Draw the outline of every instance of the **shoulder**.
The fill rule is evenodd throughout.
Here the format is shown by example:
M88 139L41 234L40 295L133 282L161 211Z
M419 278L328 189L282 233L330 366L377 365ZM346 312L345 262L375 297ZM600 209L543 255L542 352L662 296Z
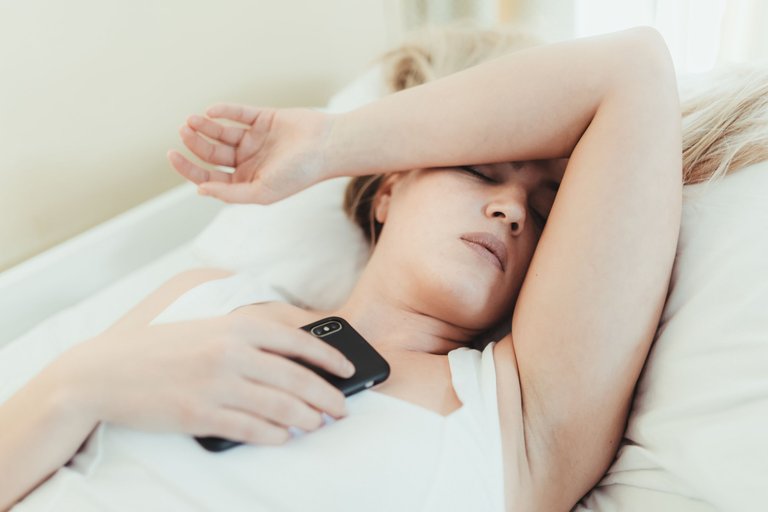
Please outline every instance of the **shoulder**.
M222 279L234 275L234 273L228 270L214 267L198 267L181 272L175 275L170 278L157 288L156 292L163 291L167 293L176 293L180 294L200 284L211 280Z
M189 290L205 282L217 279L221 279L234 275L234 273L225 269L210 267L201 267L188 270L175 275L166 281L127 312L107 330L116 331L147 325L176 299Z
M143 301L143 302L153 298L153 302L158 302L168 301L163 305L163 309L182 294L198 285L208 281L226 278L234 275L234 273L228 270L214 267L200 267L187 270L175 275L162 284Z

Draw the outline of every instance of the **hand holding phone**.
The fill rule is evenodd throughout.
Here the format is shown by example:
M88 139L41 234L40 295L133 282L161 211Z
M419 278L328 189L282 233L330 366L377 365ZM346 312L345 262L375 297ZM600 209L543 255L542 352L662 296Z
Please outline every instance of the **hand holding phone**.
M345 379L334 375L322 369L300 360L293 359L298 363L314 371L340 390L347 396L351 395L380 383L388 378L390 371L389 363L357 332L342 317L328 317L301 328L323 340L344 354L355 366L355 373L350 377Z
M315 372L341 391L346 397L379 384L388 378L390 371L389 364L370 344L341 317L331 316L317 321L300 328L319 338L342 352L355 366L355 372L351 377L344 379L297 358L288 358L295 362ZM211 436L195 438L205 449L216 452L226 450L242 443Z

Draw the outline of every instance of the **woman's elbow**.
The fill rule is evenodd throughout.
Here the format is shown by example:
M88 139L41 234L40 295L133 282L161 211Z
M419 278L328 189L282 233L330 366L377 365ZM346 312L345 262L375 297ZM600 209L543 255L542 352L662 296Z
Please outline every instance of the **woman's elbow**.
M640 26L623 31L624 45L618 45L621 60L627 65L621 67L636 79L647 80L654 83L658 86L673 85L676 92L676 76L673 61L668 47L662 35L657 29L647 26Z

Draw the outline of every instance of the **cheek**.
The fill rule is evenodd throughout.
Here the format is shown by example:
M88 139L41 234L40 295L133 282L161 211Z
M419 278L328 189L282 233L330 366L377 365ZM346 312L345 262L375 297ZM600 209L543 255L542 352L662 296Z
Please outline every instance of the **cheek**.
M420 237L449 232L452 226L456 226L456 222L465 215L466 207L461 200L460 190L455 190L433 179L423 178L421 180L411 183L397 191L390 199L387 216L387 221L397 226L398 231L403 230Z
M384 229L388 254L393 264L397 265L403 273L409 275L408 279L417 280L425 279L431 282L443 282L446 287L451 279L456 279L456 265L464 261L459 251L463 250L459 237L462 231L459 208L452 209L439 206L427 201L407 201L405 197L403 201L393 203ZM468 252L467 259L472 257Z

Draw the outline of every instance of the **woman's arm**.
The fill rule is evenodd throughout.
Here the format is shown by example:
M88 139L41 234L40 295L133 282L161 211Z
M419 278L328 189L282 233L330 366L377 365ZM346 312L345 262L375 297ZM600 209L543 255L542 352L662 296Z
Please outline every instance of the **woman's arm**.
M594 117L600 104L613 89L636 69L647 69L658 65L656 56L637 49L649 44L660 48L664 45L656 32L649 28L636 28L616 33L574 40L517 51L434 81L395 93L338 117L332 128L325 164L327 172L333 175L361 175L418 168L569 157Z
M682 191L680 110L674 70L662 38L652 29L635 29L615 34L540 47L512 54L442 79L391 96L340 117L334 128L332 147L344 148L330 158L338 174L364 174L389 170L483 162L571 157L557 196L517 301L510 335L499 343L496 354L509 356L498 363L500 383L510 383L507 389L499 388L500 399L516 405L523 415L522 449L530 488L508 494L509 510L569 510L600 479L614 457L624 429L632 393L657 328L668 288L680 226ZM519 467L521 454L505 450L507 467ZM512 419L505 427L519 426L501 403L502 418Z
M0 510L6 509L71 458L99 421L97 417L87 415L76 393L69 387L63 385L62 378L54 364L34 378L23 388L0 407L0 473L3 477L3 484L0 488ZM147 324L178 296L195 286L209 280L226 276L228 272L218 269L196 269L175 275L110 327L110 331L127 332L132 328Z
M599 481L616 453L625 425L632 393L657 328L667 292L679 232L682 197L680 110L674 70L663 40L653 29L635 29L615 34L540 47L512 54L442 79L388 97L340 117L334 127L332 148L344 148L329 158L338 174L364 174L389 170L487 162L570 157L557 197L517 300L510 335L500 342L496 353L507 358L497 362L499 381L510 385L499 390L502 425L507 431L520 426L506 406L512 403L522 414L522 443L505 450L506 467L528 466L521 478L530 486L508 493L509 510L568 510Z
M235 168L233 173L200 166L172 149L167 155L174 169L185 178L199 185L199 191L228 202L270 204L323 180L337 176L354 176L430 167L568 157L596 113L599 104L623 72L653 66L653 57L636 51L637 41L658 38L652 29L640 28L606 35L575 40L518 51L422 85L394 93L351 112L334 115L303 108L280 109L218 103L205 111L208 117L191 115L179 131L184 144L205 163ZM217 118L239 123L220 123Z
M617 80L603 96L594 116L572 152L561 186L517 301L509 339L510 366L517 365L529 466L533 485L533 502L542 510L568 510L598 482L614 458L624 430L634 388L655 334L666 298L677 244L682 207L682 175L680 114L674 70L666 48L657 33L643 33L628 55L645 55L647 62L616 67Z
M568 510L600 479L613 460L624 431L634 388L653 340L665 302L678 241L682 203L682 176L680 111L674 68L663 40L654 32L644 34L632 53L650 58L646 65L624 67L618 83L605 95L588 129L574 148L546 229L538 245L514 312L511 335L520 373L530 439L538 458L532 469L538 481L538 499L552 510ZM554 479L562 485L560 493L551 494L548 483Z
M632 50L636 40L649 36L647 29L633 29L624 32L563 42L514 52L437 80L395 93L339 117L333 125L326 170L334 175L360 175L428 167L544 159L568 157L593 118L602 99L615 84L622 70L645 65L641 60L649 58Z
M81 411L73 396L65 389L47 372L36 377L0 407L0 474L4 475L0 489L0 510L6 510L68 461L97 424L97 419Z
M680 225L682 193L680 112L674 70L662 39L654 30L638 29L522 51L386 98L341 117L333 129L340 151L331 160L340 174L365 174L378 171L482 162L570 157L561 186L516 304L510 335L499 343L496 354L509 356L498 362L499 381L512 384L499 390L500 399L514 402L523 415L523 445L529 488L508 494L510 510L568 510L598 481L615 455L625 424L632 392L654 336L667 293ZM520 453L505 452L508 467L519 467Z
M187 432L196 435L214 435L250 443L275 444L289 440L288 425L311 431L322 425L321 410L338 417L345 415L343 395L316 374L277 355L299 357L340 376L348 376L343 354L299 329L244 316L230 316L153 326L146 325L176 298L196 285L230 274L220 269L196 269L172 277L105 332L68 350L0 406L0 510L6 510L68 461L101 420L138 428ZM258 378L259 385L249 379Z

